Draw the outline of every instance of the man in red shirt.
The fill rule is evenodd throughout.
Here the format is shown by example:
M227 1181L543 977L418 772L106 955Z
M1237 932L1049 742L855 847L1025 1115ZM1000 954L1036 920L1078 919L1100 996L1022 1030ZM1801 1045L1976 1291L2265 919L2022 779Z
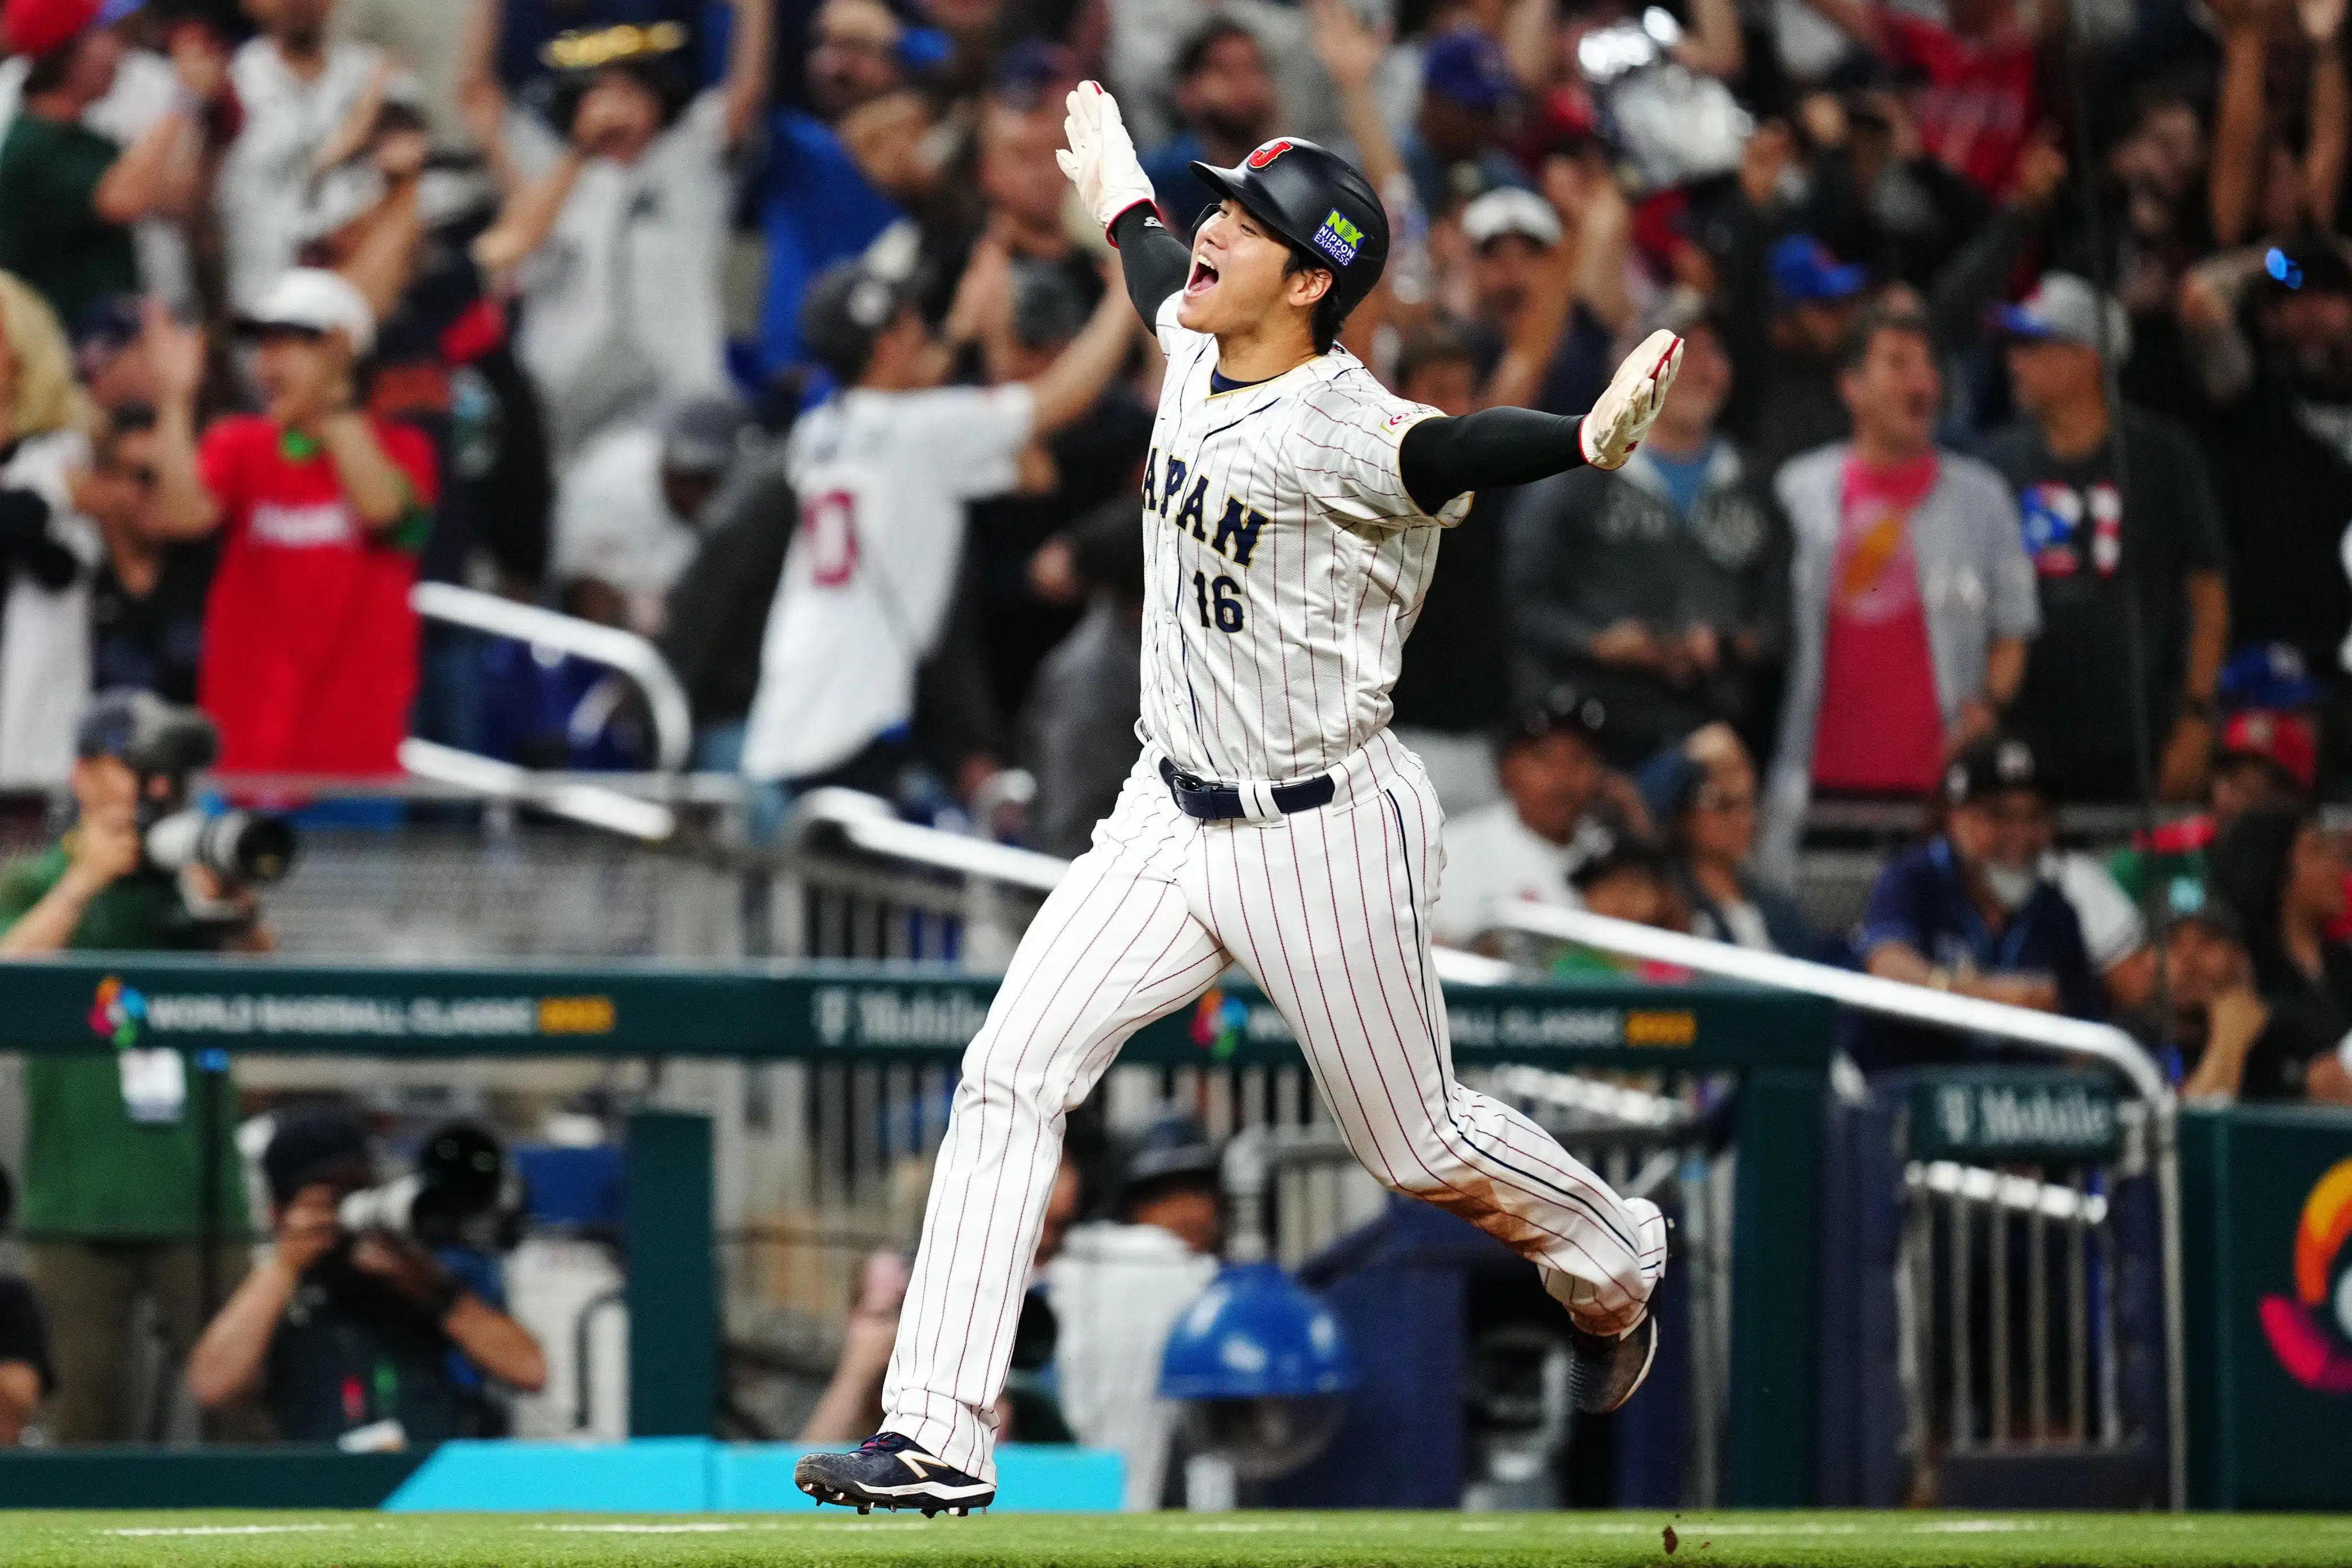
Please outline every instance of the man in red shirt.
M252 372L267 402L265 415L224 417L194 440L192 406L204 367L202 335L164 326L159 332L158 503L168 529L182 538L223 531L223 549L207 605L198 698L219 727L223 771L370 775L394 771L416 685L418 623L408 601L437 487L434 454L422 433L362 414L354 404L353 364L373 345L373 316L358 290L334 272L299 267L280 277L241 325L256 339Z

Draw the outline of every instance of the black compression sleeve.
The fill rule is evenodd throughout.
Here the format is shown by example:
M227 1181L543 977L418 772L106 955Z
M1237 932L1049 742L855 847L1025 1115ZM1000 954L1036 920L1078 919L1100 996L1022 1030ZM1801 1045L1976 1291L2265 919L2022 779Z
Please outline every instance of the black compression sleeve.
M1407 431L1399 448L1402 480L1415 505L1432 515L1459 495L1476 488L1524 484L1585 465L1580 436L1580 420L1508 406L1485 410L1464 416L1426 418Z
M1111 237L1120 252L1126 284L1132 302L1147 325L1156 328L1159 312L1168 298L1182 288L1191 267L1190 249L1162 226L1152 204L1139 202L1118 218L1111 226Z

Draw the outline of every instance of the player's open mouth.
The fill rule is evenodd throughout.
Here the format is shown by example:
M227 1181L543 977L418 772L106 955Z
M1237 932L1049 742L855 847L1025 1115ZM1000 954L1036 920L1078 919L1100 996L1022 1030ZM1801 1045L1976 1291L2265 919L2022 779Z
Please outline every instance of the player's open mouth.
M1217 267L1203 256L1195 256L1185 287L1185 293L1189 296L1202 295L1213 287L1218 280Z

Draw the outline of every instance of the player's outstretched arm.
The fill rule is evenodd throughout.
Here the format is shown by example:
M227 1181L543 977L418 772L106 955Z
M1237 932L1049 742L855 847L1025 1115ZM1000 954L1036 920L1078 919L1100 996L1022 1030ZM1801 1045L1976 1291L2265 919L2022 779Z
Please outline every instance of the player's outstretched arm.
M1682 340L1663 329L1653 334L1622 363L1599 402L1580 421L1514 407L1493 408L1455 418L1429 418L1415 424L1405 434L1399 453L1402 477L1415 505L1432 515L1458 496L1479 487L1524 484L1587 464L1612 470L1623 465L1654 423L1678 371L1683 352Z
M1153 189L1139 162L1116 102L1097 82L1083 81L1066 96L1066 137L1069 149L1056 153L1057 162L1114 246L1120 248L1129 298L1148 326L1154 326L1165 299L1181 288L1189 267L1189 251L1159 223Z

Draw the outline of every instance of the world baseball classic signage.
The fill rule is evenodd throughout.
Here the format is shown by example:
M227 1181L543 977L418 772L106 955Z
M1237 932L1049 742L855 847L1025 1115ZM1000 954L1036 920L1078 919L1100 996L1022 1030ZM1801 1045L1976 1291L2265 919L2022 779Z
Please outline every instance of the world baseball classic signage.
M710 967L483 966L436 968L120 954L0 964L0 1049L63 1051L165 1048L386 1056L707 1056L759 1059L875 1057L953 1062L985 1023L998 978L908 964L818 963ZM1450 988L1443 1003L1457 1061L1680 1067L1822 1066L1829 1049L1827 1004L1729 986L1615 983ZM1286 1065L1297 1061L1297 1044L1279 1010L1251 985L1223 984L1137 1034L1124 1060L1166 1065Z

